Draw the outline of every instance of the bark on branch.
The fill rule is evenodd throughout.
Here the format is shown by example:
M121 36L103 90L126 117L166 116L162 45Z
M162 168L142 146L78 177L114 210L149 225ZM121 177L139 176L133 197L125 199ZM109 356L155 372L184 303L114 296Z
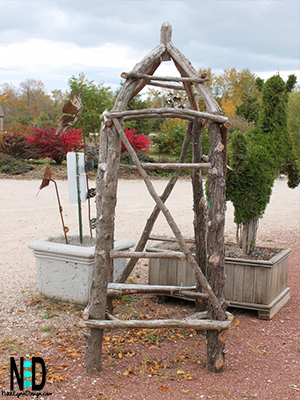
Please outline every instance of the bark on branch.
M154 170L158 169L163 170L189 170L210 169L212 164L208 163L141 163L141 166L146 170ZM120 168L124 170L137 170L137 167L134 165L120 164Z
M170 319L166 320L89 320L85 322L85 325L90 328L99 329L118 329L122 328L127 329L134 329L173 328L194 329L198 331L202 330L209 331L207 330L222 331L230 328L231 321L198 320L173 320Z
M211 113L202 112L194 110L186 109L177 109L171 108L165 107L167 108L153 109L148 109L117 111L111 111L105 113L105 118L107 118L106 126L110 118L111 119L116 118L126 118L126 120L129 120L141 118L162 118L166 114L171 117L176 118L189 119L198 118L202 118L206 119L223 124L228 123L228 118L220 115L216 115ZM104 119L104 116L101 115L101 118Z

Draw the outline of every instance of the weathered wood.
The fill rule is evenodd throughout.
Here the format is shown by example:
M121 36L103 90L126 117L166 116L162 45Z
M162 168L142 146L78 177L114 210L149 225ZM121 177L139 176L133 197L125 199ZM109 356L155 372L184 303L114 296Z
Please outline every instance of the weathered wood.
M202 293L198 292L182 291L179 294L185 297L190 297L199 300L206 300L208 298L207 294Z
M111 290L135 290L139 291L148 290L150 288L154 290L158 290L171 292L175 290L185 290L189 291L197 289L196 288L196 286L182 286L160 285L150 285L136 284L118 283L110 282L108 285L108 289Z
M198 118L204 118L222 124L228 121L228 118L220 115L216 115L204 112L194 110L186 109L179 109L171 108L165 107L167 108L153 109L143 109L120 111L115 111L113 110L107 113L106 114L106 118L110 119L117 118L127 118L127 120L142 118L162 118L166 114L175 118L189 119Z
M121 72L121 77L125 79L129 78L136 79L143 79L149 81L153 81L174 82L182 82L199 83L203 83L211 80L209 79L203 79L198 76L199 77L181 77L161 76L156 76L138 73L131 72L125 73L127 72Z
M88 320L90 315L88 311L85 309L81 316L81 317L84 321Z
M224 162L226 162L224 155L225 146L220 150L219 144L222 143L222 136L221 125L212 122L209 124L210 146L210 151L209 156L213 171L209 175L209 192L210 204L207 229L207 250L208 264L207 262L208 271L207 276L213 290L222 305L222 309L226 310L225 293L225 276L224 267L225 259L224 236L226 198L226 184ZM211 371L219 372L223 369L225 355L224 350L224 342L219 341L218 332L207 332L207 368ZM211 302L209 298L208 305L208 317L212 319L219 318L216 314Z
M174 237L162 236L154 235L150 235L149 238L149 240L158 241L175 242L177 242L177 239ZM195 239L193 238L188 238L184 237L185 242L188 243L195 243Z
M148 116L142 115L144 114L137 115L133 118L132 116L125 116L123 119L124 122L135 120L138 120L148 118L170 119L174 118L178 118L183 119L189 121L193 121L194 118L190 115L185 114L185 115L178 116L172 112L171 113L167 111L168 109L166 108L166 112L162 113L158 115L151 114Z
M113 268L112 261L110 258L110 251L113 247L114 235L114 214L116 202L117 182L117 175L121 149L121 141L115 127L108 128L103 127L101 131L100 139L99 164L104 162L107 166L106 171L98 170L96 186L97 196L96 194L97 217L95 256L95 262L93 270L89 302L85 312L90 317L94 319L104 319L107 306L109 306L107 299L107 286L109 281L112 280ZM102 349L103 331L90 328L87 334L86 364L88 373L95 373L102 370Z
M172 27L167 21L163 23L161 27L161 33L160 42L165 45L170 42L171 42L172 38Z
M138 81L130 78L125 81L115 101L114 105L113 110L125 110L128 104L135 95L141 91L146 84L146 81ZM131 72L138 73L153 74L159 66L161 62L161 56L166 52L166 46L163 44L161 44L156 47L139 62L135 66Z
M202 178L200 170L193 170L192 173L193 203L194 217L193 221L194 229L196 260L204 275L207 276L206 238L206 201L204 191ZM202 154L202 148L201 133L203 124L201 119L198 118L194 120L192 134L193 138L192 159L193 163L201 162ZM202 302L196 302L196 309L200 311L207 305ZM197 287L198 291L201 291L201 284L197 279Z
M161 44L167 45L166 44L172 41L172 29L171 25L167 22L164 22L161 27ZM161 60L162 61L170 61L171 59L171 58L167 51L162 55Z
M105 126L110 127L112 124L111 119L110 121L107 117L108 110L107 109L102 113L101 118L103 119Z
M136 154L126 136L120 124L118 119L113 118L113 123L117 130L124 144L137 167L140 174L144 180L150 194L153 198L164 215L169 225L178 241L179 245L186 256L187 260L193 269L196 276L199 280L205 293L209 294L210 301L212 305L217 317L221 320L225 320L225 315L221 305L219 301L201 270L195 259L184 240L184 239L174 219L170 213L168 209L163 202L156 192L147 174L143 169L139 160Z
M141 163L141 166L146 170L154 170L158 169L163 170L190 170L188 169L195 170L206 169L210 169L211 165L210 163ZM126 170L135 170L138 168L134 165L122 164L120 164L120 168Z
M106 312L106 318L109 320L114 320L119 321L120 319L111 314L112 313Z
M206 203L204 190L202 178L201 174L199 170L193 170L192 175L193 198L194 220L194 229L196 253L196 259L198 264L201 268L204 275L207 276L206 255ZM193 162L196 163L201 162L202 154L201 132L202 126L202 119L194 119L192 134L193 138Z
M153 211L147 220L147 221L142 234L136 246L135 251L143 251L145 247L148 240L150 234L160 212L160 209L156 203ZM191 137L192 124L190 122L187 127L185 137L182 145L181 152L179 159L179 163L185 162L188 153ZM171 178L165 188L163 193L160 197L163 202L165 202L171 193L177 181L180 174L180 170L176 170L173 174ZM117 282L125 282L137 263L137 259L131 259L126 266L126 267L119 278Z
M157 328L155 329L166 328L173 328L194 329L198 331L202 330L209 331L217 331L217 336L219 331L229 329L231 322L229 321L200 320L171 320L173 319L161 320L93 320L89 320L85 322L86 327L97 329L118 329L122 328L127 329L150 329Z
M183 84L187 93L188 99L189 99L190 107L195 110L198 110L198 104L196 100L193 87L191 82L186 82L186 80ZM188 77L188 76L184 69L177 63L173 60L175 65L180 73L182 77Z
M155 253L153 252L135 252L115 251L111 251L110 253L110 257L113 258L138 258L136 259L143 258L149 258L147 259L154 258L162 258L181 259L185 259L186 257L184 253L182 252L169 252L167 251Z
M180 66L186 73L190 77L194 78L199 76L194 68L191 64L186 58L172 43L168 43L166 46L169 53L176 64ZM207 108L209 112L214 113L221 113L221 110L217 102L213 97L208 87L203 83L195 83L195 87L201 95L205 102Z
M177 91L184 91L186 90L184 86L178 85L174 85L165 83L161 83L149 81L148 83L147 81L147 85L159 87L165 88Z
M152 294L156 293L172 295L176 294L180 294L185 295L189 297L196 297L205 299L208 296L204 293L199 293L194 291L196 287L194 286L175 286L153 285L124 284L110 283L108 286L108 297L112 297L121 296L127 294L147 294L151 293Z
M97 206L97 223L96 246L97 252L92 282L90 299L86 311L92 318L103 319L105 315L105 310L107 303L107 283L112 273L112 261L109 256L109 251L113 248L114 214L114 209L116 202L116 198L117 176L121 145L119 136L117 135L114 126L111 139L106 139L108 146L104 146L106 153L105 160L100 160L101 156L99 154L99 164L106 164L106 171L98 169L96 202ZM103 330L88 329L87 338L86 363L88 372L92 373L101 371L102 367L102 350ZM114 111L125 110L129 102L145 85L146 81L139 82L131 79L127 79L117 97L113 109ZM161 62L161 57L166 51L165 45L160 44L138 63L137 63L132 72L140 73L153 74ZM104 214L100 213L103 205ZM103 193L100 189L104 189Z
M208 312L206 311L200 311L202 312L197 312L185 318L186 319L190 320L191 319L204 319L208 318ZM226 317L228 321L233 321L234 317L234 315L229 312L226 311Z

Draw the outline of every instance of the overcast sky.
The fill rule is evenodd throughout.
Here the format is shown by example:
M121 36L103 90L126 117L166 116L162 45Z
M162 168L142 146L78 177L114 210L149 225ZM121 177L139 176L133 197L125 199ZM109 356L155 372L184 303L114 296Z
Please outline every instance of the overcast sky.
M165 20L173 26L172 42L191 62L196 69L210 67L217 75L225 68L234 67L238 70L247 68L262 78L267 78L278 72L285 79L291 73L297 74L299 85L300 53L300 2L296 0L289 1L241 0L212 0L208 1L196 0L151 0L0 0L0 85L6 82L17 86L27 78L41 80L45 85L46 92L50 92L55 89L68 90L68 78L83 71L88 79L116 89L121 82L120 73L129 70L160 42L160 27ZM168 62L160 72L168 75L171 71Z

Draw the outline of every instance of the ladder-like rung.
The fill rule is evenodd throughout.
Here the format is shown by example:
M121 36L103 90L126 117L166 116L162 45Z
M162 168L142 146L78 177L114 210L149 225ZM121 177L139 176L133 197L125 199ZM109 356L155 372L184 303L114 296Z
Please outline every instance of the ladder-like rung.
M115 251L111 251L110 253L110 257L113 258L166 258L170 258L185 259L186 257L184 253L182 252L173 252L175 251L169 252L166 251L162 252L135 252Z
M127 294L150 294L173 295L180 295L195 299L206 299L208 298L207 294L196 291L196 286L186 286L152 285L128 284L108 283L108 291L107 293L108 297L112 297L121 296Z
M94 320L90 319L85 321L85 325L90 328L101 329L118 329L122 328L127 329L134 329L173 328L179 328L201 330L213 330L222 331L230 328L231 321L205 320L167 320L163 319L159 320Z
M130 72L129 73L123 72L120 76L124 79L130 78L128 77L135 79L144 79L148 81L157 81L178 82L183 82L198 83L202 83L210 81L210 79L208 78L194 77L179 77L163 76L165 77L159 76L149 75L145 74Z
M192 170L199 169L210 169L212 164L208 163L141 163L141 166L146 170L158 170L156 169L165 170L185 170L194 169ZM120 167L121 169L130 170L137 170L137 167L134 165L127 165L121 164Z
M227 125L228 121L228 118L223 116L195 110L187 109L178 109L167 107L163 108L157 109L140 109L119 111L115 110L107 112L107 110L100 116L104 120L107 127L112 125L111 119L118 118L123 118L127 120L146 118L165 118L166 114L169 117L187 119L201 118Z

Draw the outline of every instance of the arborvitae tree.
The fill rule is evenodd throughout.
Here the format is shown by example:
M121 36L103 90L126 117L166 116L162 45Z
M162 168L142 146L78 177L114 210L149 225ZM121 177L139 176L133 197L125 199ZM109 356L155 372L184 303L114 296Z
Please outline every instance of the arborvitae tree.
M237 242L244 251L248 254L255 244L259 220L262 216L270 199L271 192L275 176L275 171L272 165L272 160L270 155L266 148L252 140L250 136L240 131L235 131L231 138L228 154L229 162L232 169L227 174L227 199L232 201L234 208L234 220L237 225Z
M300 86L298 86L296 90L292 92L289 96L288 109L288 129L292 139L295 152L297 159L300 164Z
M295 84L295 79L292 75L285 84L278 74L272 77L263 85L262 98L262 104L257 126L248 133L236 132L231 139L229 150L229 163L234 170L227 175L227 199L232 201L235 209L234 214L238 229L237 239L246 253L249 253L255 244L259 218L261 218L270 199L272 186L277 173L288 173L288 184L292 189L300 183L300 172L295 155L292 142L287 129L287 104L288 94Z
M271 154L273 163L277 173L283 173L288 175L288 187L295 188L300 183L300 169L298 164L293 146L293 141L288 131L287 120L287 107L289 94L296 84L296 77L290 74L286 84L279 75L275 75L266 81L263 88L262 105L260 116L258 123L258 129L253 131L255 137L254 140L259 140Z

